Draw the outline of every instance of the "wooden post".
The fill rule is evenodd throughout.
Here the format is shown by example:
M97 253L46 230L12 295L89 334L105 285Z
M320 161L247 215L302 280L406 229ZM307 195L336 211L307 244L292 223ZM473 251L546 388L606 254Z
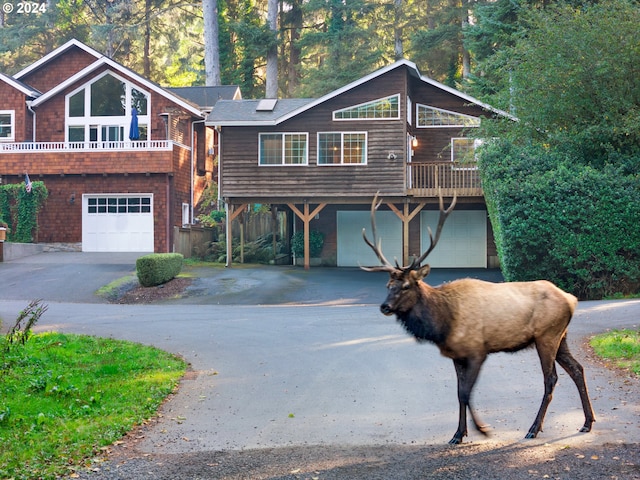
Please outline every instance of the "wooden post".
M306 201L304 204L304 214L292 203L287 204L298 217L303 221L304 225L304 267L306 271L310 268L309 239L310 232L309 223L314 217L328 204L324 203L319 204L310 214L309 209L309 205Z
M426 203L422 201L414 210L409 213L409 203L404 203L404 211L402 212L394 205L391 203L387 203L387 206L400 218L403 223L403 265L409 265L409 225L411 221L424 207Z
M235 206L232 204L226 203L226 232L227 252L226 267L232 267L232 254L233 250L232 243L232 221L238 217L244 210L248 204L242 204Z

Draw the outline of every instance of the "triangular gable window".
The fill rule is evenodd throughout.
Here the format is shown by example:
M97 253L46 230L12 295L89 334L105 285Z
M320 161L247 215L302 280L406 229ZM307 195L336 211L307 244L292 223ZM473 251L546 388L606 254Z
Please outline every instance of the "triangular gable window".
M446 127L476 127L480 126L480 118L462 114L425 105L417 104L417 126L421 128Z
M390 96L378 99L370 102L364 103L334 111L333 116L333 120L375 120L400 119L400 94Z

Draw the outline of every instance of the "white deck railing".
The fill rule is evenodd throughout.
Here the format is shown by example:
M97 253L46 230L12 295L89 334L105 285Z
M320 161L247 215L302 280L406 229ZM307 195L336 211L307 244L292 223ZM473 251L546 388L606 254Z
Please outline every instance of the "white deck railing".
M0 142L0 153L12 153L31 152L35 151L42 152L56 152L63 151L67 152L80 151L134 151L138 150L153 151L164 151L172 149L173 142L169 140L149 140L145 141L114 141L92 142L34 142L4 143Z

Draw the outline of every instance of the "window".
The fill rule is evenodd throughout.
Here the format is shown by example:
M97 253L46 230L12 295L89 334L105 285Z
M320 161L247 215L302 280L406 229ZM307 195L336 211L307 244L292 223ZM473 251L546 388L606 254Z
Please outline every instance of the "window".
M306 165L308 162L308 133L269 133L269 134L259 134L259 165Z
M15 137L14 124L14 118L15 114L13 110L0 110L0 141L14 141Z
M88 198L87 207L88 214L109 214L144 213L151 213L151 197L146 196L142 197L107 196L107 197Z
M446 127L478 127L480 124L480 119L475 117L424 105L418 104L417 107L417 126L423 128Z
M102 76L93 79L91 83L83 86L66 96L66 107L67 117L66 122L67 142L92 142L91 148L100 148L104 146L101 142L118 142L127 141L131 122L131 112L134 107L137 111L140 136L139 140L148 140L150 113L149 94L134 86L124 79L110 72L106 72Z
M333 116L333 120L374 120L399 119L399 110L400 94L395 95L379 99L369 102L334 111Z
M367 136L366 132L333 132L329 133L318 133L318 165L357 164L367 164Z
M482 144L482 140L471 138L452 138L451 145L451 161L452 159L454 169L477 169L477 160L475 152L476 148Z

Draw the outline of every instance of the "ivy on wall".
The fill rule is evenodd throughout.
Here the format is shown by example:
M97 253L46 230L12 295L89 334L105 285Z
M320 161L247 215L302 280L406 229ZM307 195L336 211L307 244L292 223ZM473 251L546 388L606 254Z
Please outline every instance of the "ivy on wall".
M19 243L28 243L32 242L38 229L37 216L44 202L48 196L48 192L43 181L33 181L31 191L27 192L24 183L3 185L0 185L0 222L6 223L9 228L7 234L7 241Z

